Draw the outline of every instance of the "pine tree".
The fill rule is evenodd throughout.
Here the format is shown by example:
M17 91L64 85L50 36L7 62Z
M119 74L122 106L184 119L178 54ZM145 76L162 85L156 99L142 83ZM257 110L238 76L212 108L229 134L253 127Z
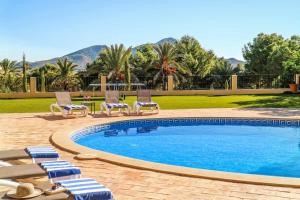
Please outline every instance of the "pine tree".
M41 87L41 92L45 92L46 91L45 86L45 71L42 67L40 70Z
M23 70L23 92L27 92L28 91L27 86L27 66L24 52L23 54L22 68Z

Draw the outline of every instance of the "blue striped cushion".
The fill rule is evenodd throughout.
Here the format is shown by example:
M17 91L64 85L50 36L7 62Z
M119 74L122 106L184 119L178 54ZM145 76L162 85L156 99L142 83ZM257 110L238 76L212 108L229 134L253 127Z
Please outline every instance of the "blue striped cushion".
M90 178L83 178L79 179L59 181L57 182L60 184L67 189L69 193L70 193L74 196L74 200L113 200L113 196L110 190L103 185L99 183L95 180Z
M127 108L128 106L128 104L124 103L106 103L106 104L109 109L114 108Z
M48 161L40 163L40 166L47 172L49 179L65 176L76 175L81 174L81 172L79 168L74 166L73 164L67 161L63 161L61 160L59 161Z
M69 110L67 111L72 110L83 110L88 108L84 105L80 105L70 104L68 105L64 105L63 108L64 106L64 110Z
M29 154L31 158L59 158L59 154L51 147L27 147L26 150L28 154Z
M145 107L154 107L158 105L157 103L153 102L137 102L137 105Z

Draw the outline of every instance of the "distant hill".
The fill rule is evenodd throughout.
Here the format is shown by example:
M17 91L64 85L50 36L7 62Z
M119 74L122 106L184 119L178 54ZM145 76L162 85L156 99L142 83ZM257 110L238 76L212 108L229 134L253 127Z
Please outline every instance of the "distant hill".
M243 61L239 60L235 58L227 58L229 59L225 59L232 65L233 68L237 67L238 64L240 64L244 65L246 63Z
M31 66L33 68L42 66L47 63L55 64L59 58L63 58L62 59L66 58L71 61L77 64L78 65L77 70L84 70L86 66L87 63L90 63L94 61L99 54L99 53L102 49L106 47L106 45L95 45L77 51L63 56L62 57L58 57L47 60L33 62L29 62ZM157 42L156 44L161 44L166 42L175 43L176 41L176 39L169 37L170 38L165 38ZM132 51L135 52L136 50L136 46Z
M105 45L95 45L77 51L60 57L53 58L49 60L38 61L34 62L30 62L30 64L33 68L42 66L47 63L51 63L52 64L56 63L59 58L66 58L77 64L78 66L77 70L80 70L85 69L86 64L91 62L95 60L99 53L104 47L105 49Z
M170 38L165 38L157 42L156 44L170 43L175 43L177 40L175 38L169 37Z
M58 57L47 60L32 62L30 62L30 64L33 68L42 66L47 63L55 64L59 58L63 58L62 59L66 58L71 61L78 65L77 70L84 70L86 66L87 63L90 63L94 61L97 57L102 49L106 47L106 45L94 45L74 52L63 56L62 57ZM165 38L155 43L156 44L160 44L168 42L169 43L175 43L177 40L175 38L169 37L170 38ZM244 62L233 58L226 59L231 63L233 67L236 67L238 63L244 64ZM132 50L133 53L135 53L137 47L134 47Z
M169 37L168 38L164 38L164 39L157 41L159 42L153 43L147 43L150 44L157 44L157 45L165 43L170 43L174 44L177 40L175 38ZM135 54L138 47L142 46L143 45L145 44L142 44L137 46L133 48L132 49L132 53Z

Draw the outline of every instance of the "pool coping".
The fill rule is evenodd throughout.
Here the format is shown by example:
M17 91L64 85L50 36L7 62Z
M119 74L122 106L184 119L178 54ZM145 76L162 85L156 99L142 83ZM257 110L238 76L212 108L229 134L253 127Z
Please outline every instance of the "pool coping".
M189 177L199 178L240 183L286 187L300 188L300 178L281 177L275 176L270 176L247 174L209 170L177 166L158 163L136 159L118 155L98 150L96 150L77 144L72 140L72 136L77 132L88 127L98 125L104 125L117 122L128 121L143 119L147 120L156 119L177 119L194 118L211 119L215 118L220 119L257 119L272 120L295 121L299 122L299 119L276 118L256 117L157 117L153 118L148 118L130 119L126 120L122 119L113 120L109 122L102 123L100 122L94 125L87 126L83 126L79 129L66 129L53 133L50 138L51 143L57 147L64 150L76 154L77 159L84 159L89 160L91 159L98 160L126 167L157 172Z

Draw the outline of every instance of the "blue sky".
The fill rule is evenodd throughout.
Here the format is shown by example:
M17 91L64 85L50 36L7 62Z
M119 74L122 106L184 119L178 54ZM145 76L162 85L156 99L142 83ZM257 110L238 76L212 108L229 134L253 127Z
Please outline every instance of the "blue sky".
M47 59L63 55L93 45L123 43L127 46L133 46L149 42L155 42L166 37L173 37L177 39L186 34L193 36L198 39L204 48L213 50L218 56L242 58L241 50L244 44L250 41L260 32L270 33L275 32L287 37L296 34L300 35L300 0L185 0L0 0L0 59L6 58L20 60L22 56L22 51L26 53L28 60L33 61Z

